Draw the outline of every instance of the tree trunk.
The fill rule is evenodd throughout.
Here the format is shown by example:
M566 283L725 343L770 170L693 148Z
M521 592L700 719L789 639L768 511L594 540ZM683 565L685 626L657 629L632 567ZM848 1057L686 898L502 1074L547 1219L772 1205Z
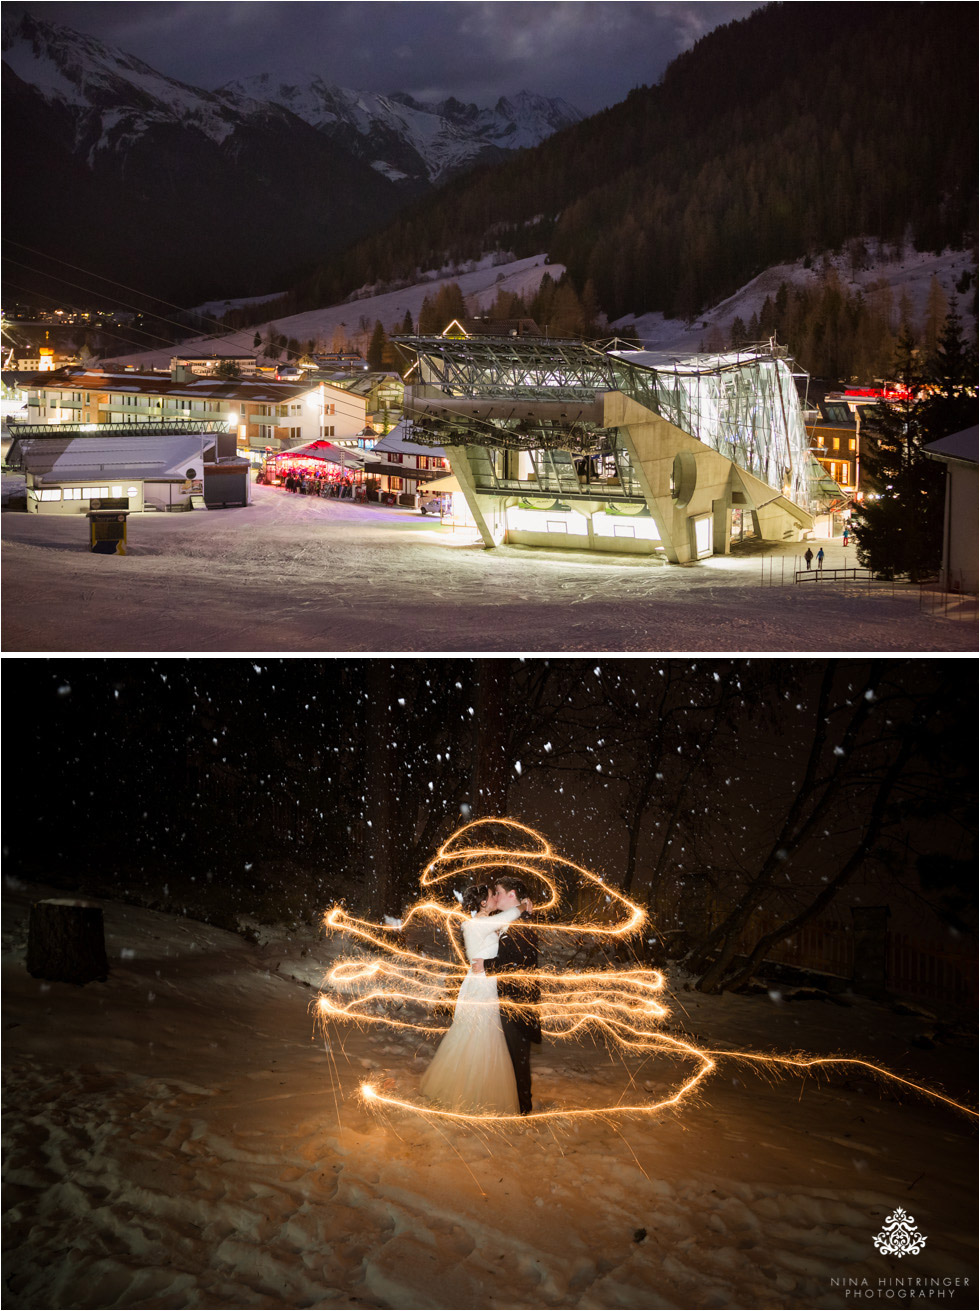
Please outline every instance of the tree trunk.
M484 659L477 663L477 743L473 790L474 817L505 816L510 778L508 751L507 697L508 685L506 670L501 667L502 662Z
M27 952L27 970L33 977L82 985L95 980L104 981L108 974L102 909L93 903L65 898L54 898L34 903L31 908Z
M389 699L392 692L387 670L379 661L369 661L368 666L368 697L373 720L367 736L365 793L364 874L371 912L379 918L385 913L397 916L400 912L394 878L393 843L403 841L394 831L396 820L394 800L399 778L399 762L392 736L394 730ZM407 823L412 832L413 817L399 816L397 823Z

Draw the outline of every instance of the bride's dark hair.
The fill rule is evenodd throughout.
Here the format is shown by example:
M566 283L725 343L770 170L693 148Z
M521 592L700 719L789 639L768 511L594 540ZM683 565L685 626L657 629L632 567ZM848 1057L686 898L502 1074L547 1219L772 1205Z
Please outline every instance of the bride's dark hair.
M462 897L462 909L467 912L479 911L482 905L488 898L490 894L490 889L488 885L473 885L465 890Z

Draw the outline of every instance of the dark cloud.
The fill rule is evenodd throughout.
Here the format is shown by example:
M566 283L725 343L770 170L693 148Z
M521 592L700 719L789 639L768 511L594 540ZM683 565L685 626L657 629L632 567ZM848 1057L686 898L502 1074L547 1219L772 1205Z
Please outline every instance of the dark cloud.
M251 0L243 3L177 0L152 2L76 3L52 1L24 6L39 17L65 25L122 48L167 75L208 89L253 74L268 73L278 80L301 80L314 72L331 84L371 91L405 91L423 100L452 96L484 105L523 89L564 98L589 114L623 99L633 86L657 82L670 60L712 28L741 17L760 6L752 3L654 3L643 0L538 0L473 3L463 0L346 3L341 0Z

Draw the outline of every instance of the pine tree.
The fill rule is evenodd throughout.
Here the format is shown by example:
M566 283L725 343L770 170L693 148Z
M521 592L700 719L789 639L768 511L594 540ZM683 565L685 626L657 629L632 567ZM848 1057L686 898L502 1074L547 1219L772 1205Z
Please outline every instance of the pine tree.
M948 299L937 277L933 274L930 281L922 333L922 344L925 351L931 354L935 351L944 322L949 311Z
M885 578L905 575L913 582L920 581L938 568L941 558L945 480L941 465L925 456L922 447L935 438L927 425L930 400L922 385L932 380L921 376L914 340L904 331L899 339L894 375L904 394L896 402L883 401L866 411L861 424L861 481L866 495L853 516L859 562Z
M376 321L366 356L369 369L376 371L383 369L384 352L388 341L384 328L380 321Z
M464 297L458 283L452 282L441 287L435 298L435 313L438 324L436 331L441 332L454 320L463 320L466 316L466 310Z
M432 335L438 333L443 325L438 323L435 307L431 298L427 294L423 300L418 319L418 334L422 336Z
M940 331L936 347L928 361L929 388L916 408L925 444L932 443L977 423L977 375L978 363L976 346L963 339L959 314L952 310L948 315Z

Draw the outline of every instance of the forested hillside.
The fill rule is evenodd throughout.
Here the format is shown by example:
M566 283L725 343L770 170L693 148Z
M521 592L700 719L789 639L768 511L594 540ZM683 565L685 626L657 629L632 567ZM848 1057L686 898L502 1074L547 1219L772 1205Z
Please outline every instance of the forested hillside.
M977 186L977 11L965 4L796 3L770 6L713 31L670 65L660 85L635 89L624 102L559 134L506 164L469 175L411 209L385 230L316 268L291 294L291 309L336 302L359 286L401 281L423 270L499 248L520 256L544 249L566 267L578 293L596 301L610 319L653 309L687 317L727 296L768 266L840 246L857 235L931 251L975 241Z

